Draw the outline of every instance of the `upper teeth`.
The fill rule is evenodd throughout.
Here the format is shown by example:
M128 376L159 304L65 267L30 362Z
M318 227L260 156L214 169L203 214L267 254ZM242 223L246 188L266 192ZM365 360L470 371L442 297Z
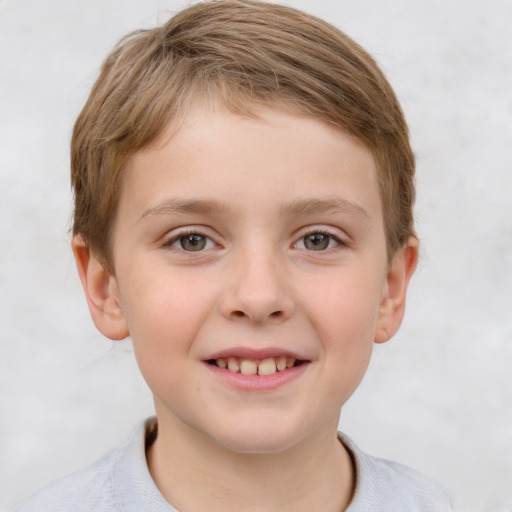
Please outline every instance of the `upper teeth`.
M233 357L215 359L215 362L218 367L246 375L272 375L278 371L282 371L295 365L295 359L290 357L282 356L274 358L272 357L259 360L246 359Z

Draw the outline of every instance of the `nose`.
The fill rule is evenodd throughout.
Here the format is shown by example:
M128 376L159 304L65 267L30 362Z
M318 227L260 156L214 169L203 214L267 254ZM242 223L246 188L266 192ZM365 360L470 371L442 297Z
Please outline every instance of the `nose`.
M276 256L271 253L265 255L255 251L251 254L245 253L239 256L230 269L226 288L221 300L221 312L223 316L232 321L246 321L254 324L279 323L286 321L293 314L295 307L289 288L290 282L283 264Z

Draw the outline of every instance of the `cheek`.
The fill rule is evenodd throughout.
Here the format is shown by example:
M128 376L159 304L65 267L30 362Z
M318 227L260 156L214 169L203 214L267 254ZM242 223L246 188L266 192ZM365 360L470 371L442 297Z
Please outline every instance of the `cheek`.
M161 278L157 280L140 280L121 292L130 299L122 303L137 360L142 373L148 381L172 379L179 376L184 361L191 356L191 349L199 331L211 309L205 293L197 291L188 283L181 283L178 278L169 283Z
M313 324L323 352L325 376L329 378L328 391L332 396L333 400L344 402L350 395L360 382L368 366L372 351L378 314L380 294L378 288L372 280L360 280L356 283L340 280L325 285L322 293L317 293L309 296L310 311L309 316Z
M324 334L319 338L331 346L335 350L345 350L344 344L359 344L358 342L372 341L378 316L381 293L381 285L379 280L368 276L366 279L351 279L335 278L325 281L322 287L308 294L307 300L311 311L311 316L317 330Z
M142 272L137 268L131 269L129 275L137 277L126 282L121 282L121 303L126 315L131 337L136 341L140 338L154 342L160 341L164 343L170 339L181 339L185 337L180 335L182 331L186 332L194 328L206 307L208 293L203 286L200 290L196 281L178 273L170 272L164 267L154 265L153 270Z

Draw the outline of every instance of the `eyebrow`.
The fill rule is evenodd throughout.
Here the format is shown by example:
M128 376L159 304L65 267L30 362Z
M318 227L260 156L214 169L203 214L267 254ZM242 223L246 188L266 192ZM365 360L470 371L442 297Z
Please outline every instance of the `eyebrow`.
M329 198L298 198L290 202L283 205L280 210L281 216L300 215L304 215L320 213L330 213L334 214L339 213L348 214L360 219L369 225L371 222L371 218L367 210L358 204L338 197L333 197ZM157 205L149 208L142 213L139 220L149 217L179 213L190 214L219 214L229 212L231 209L228 203L207 199L191 199L169 198Z
M142 213L139 220L141 220L147 217L177 213L186 213L205 214L222 213L229 210L229 205L214 200L200 199L190 199L170 198L157 205L149 208Z
M339 213L348 214L360 219L366 223L371 225L371 217L367 210L358 204L338 197L317 199L299 198L285 205L281 209L281 214L285 216L288 215L303 215L319 213L330 213L334 214Z

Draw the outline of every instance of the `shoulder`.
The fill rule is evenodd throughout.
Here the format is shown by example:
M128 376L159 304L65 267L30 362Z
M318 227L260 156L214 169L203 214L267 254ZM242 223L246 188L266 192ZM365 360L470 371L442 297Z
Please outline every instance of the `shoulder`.
M138 428L126 443L87 468L62 479L38 492L14 508L9 512L118 512L138 512L142 511L163 512L177 512L166 502L153 481L148 468L145 455L145 447L155 439L157 425L154 418L150 418Z
M66 511L82 512L94 510L100 512L109 512L117 510L114 503L112 472L121 454L121 448L111 452L97 462L82 470L60 479L39 491L29 498L13 508L10 512L37 512L41 511L54 512L62 512Z
M356 469L356 487L353 499L346 512L387 512L391 510L395 512L448 512L452 511L449 495L441 486L429 478L406 466L389 460L373 457L361 452L353 442L343 434L339 434L340 439L350 453L354 461Z

